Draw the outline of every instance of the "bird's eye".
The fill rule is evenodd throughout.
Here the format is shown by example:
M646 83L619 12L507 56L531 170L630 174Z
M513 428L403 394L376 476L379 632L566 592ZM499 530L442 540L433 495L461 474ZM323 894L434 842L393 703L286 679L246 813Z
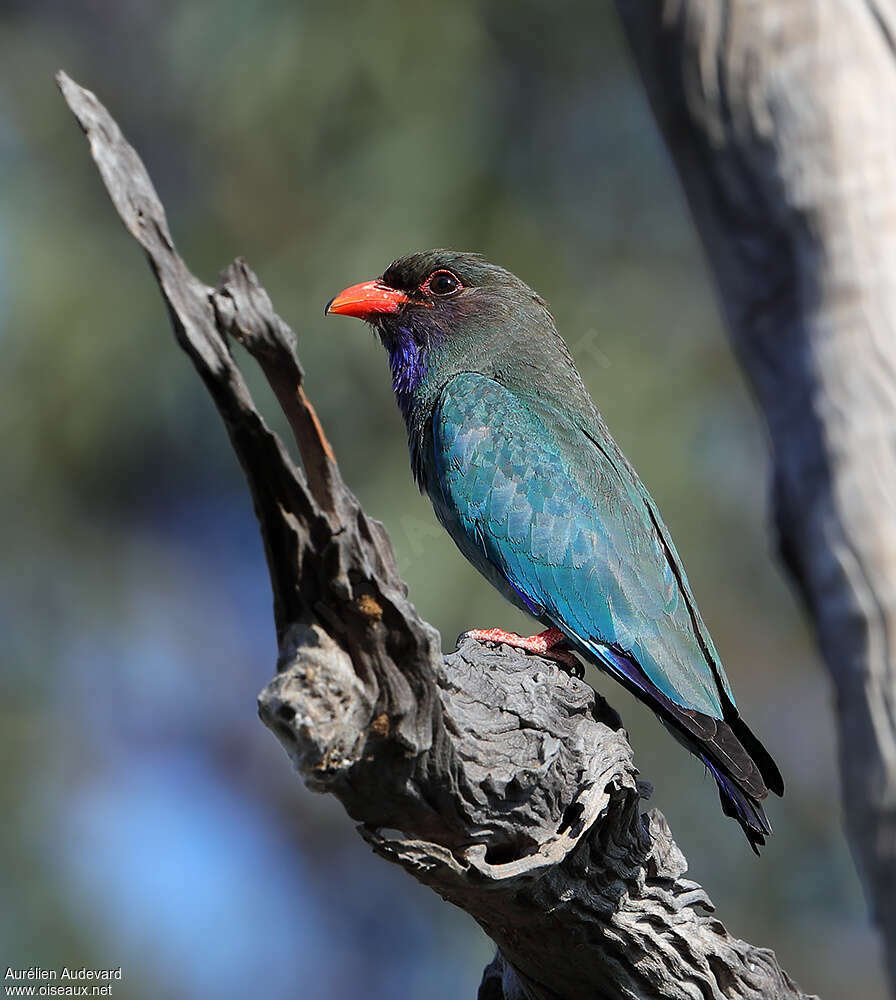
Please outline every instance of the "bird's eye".
M451 295L461 290L462 286L460 281L452 272L442 269L434 272L429 276L422 287L424 292L434 295L443 297Z

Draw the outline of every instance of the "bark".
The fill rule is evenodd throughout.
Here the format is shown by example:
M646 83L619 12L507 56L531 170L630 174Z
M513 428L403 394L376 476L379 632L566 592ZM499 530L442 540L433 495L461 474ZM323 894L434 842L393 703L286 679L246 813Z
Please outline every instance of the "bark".
M732 937L715 917L704 889L686 878L686 862L659 812L640 812L650 788L637 780L630 746L617 714L582 681L559 671L557 664L505 648L489 649L469 641L443 658L437 631L420 619L407 597L385 530L366 515L341 479L335 459L303 390L294 337L245 263L233 263L214 290L193 277L175 250L164 214L143 164L95 96L60 73L59 86L90 141L93 156L121 219L146 252L164 297L178 340L195 365L220 412L252 493L270 569L280 656L277 675L259 697L259 711L310 788L337 796L372 849L469 913L495 942L499 951L485 972L478 996L491 1000L556 1000L560 998L795 998L803 996L769 952ZM301 470L260 418L228 345L238 339L260 363L290 421L302 458Z
M773 449L773 506L780 553L808 609L835 691L846 828L870 905L883 937L891 981L896 988L896 427L896 4L887 0L753 2L749 0L616 0L657 120L672 154L711 265L731 336L768 423Z

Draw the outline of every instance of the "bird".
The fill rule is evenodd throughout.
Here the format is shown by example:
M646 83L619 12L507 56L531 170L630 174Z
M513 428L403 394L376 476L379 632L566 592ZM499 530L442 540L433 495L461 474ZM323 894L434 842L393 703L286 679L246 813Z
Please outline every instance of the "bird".
M756 855L772 830L762 804L770 791L783 796L784 782L774 759L740 716L720 658L696 604L680 558L656 504L613 438L586 388L545 300L515 275L478 254L436 249L397 258L379 277L347 288L328 302L324 314L348 315L368 322L387 351L395 398L405 422L413 477L460 551L511 603L540 622L545 630L528 638L496 628L471 630L464 635L483 642L500 643L576 665L575 653L610 676L651 709L678 742L698 758L716 781L723 812L738 821Z

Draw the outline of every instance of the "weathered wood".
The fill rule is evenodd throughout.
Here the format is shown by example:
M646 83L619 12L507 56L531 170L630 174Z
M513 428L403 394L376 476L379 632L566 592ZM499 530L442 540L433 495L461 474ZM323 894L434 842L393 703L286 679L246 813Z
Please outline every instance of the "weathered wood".
M491 1000L582 1000L603 997L731 1000L735 998L803 997L770 952L736 940L713 915L705 890L685 877L687 865L660 813L640 813L649 787L637 781L631 748L617 714L582 681L560 672L556 664L506 648L492 650L470 641L443 658L437 632L417 616L399 576L383 526L369 519L346 487L304 393L292 334L247 266L239 261L226 271L217 290L205 286L189 272L174 249L161 204L140 161L97 98L60 73L62 93L90 139L92 153L117 210L150 259L178 336L216 402L252 491L270 568L281 653L277 676L259 696L259 714L286 749L309 788L336 795L373 849L472 915L500 948L484 976L479 996ZM302 472L262 421L226 344L236 336L258 360L287 412L302 456Z
M677 167L712 269L731 336L767 420L773 447L773 500L780 552L805 601L836 690L841 769L847 831L887 953L891 981L896 989L896 112L896 4L890 0L774 0L616 0L651 103Z

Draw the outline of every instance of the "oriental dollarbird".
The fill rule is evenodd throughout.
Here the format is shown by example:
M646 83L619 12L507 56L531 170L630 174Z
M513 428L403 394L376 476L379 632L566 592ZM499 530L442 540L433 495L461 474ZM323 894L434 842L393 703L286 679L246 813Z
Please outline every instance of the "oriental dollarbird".
M571 649L607 673L651 708L676 739L703 762L716 780L724 814L737 819L756 853L771 830L761 803L770 790L783 795L783 781L775 762L738 713L720 658L696 605L678 555L654 501L609 433L584 385L544 300L514 275L474 254L434 250L396 259L380 278L347 288L328 304L326 312L358 317L372 325L388 353L395 396L406 423L412 470L418 486L428 494L437 516L463 554L509 601L541 622L547 630L527 638L493 628L467 633L482 641L503 643L575 664Z

